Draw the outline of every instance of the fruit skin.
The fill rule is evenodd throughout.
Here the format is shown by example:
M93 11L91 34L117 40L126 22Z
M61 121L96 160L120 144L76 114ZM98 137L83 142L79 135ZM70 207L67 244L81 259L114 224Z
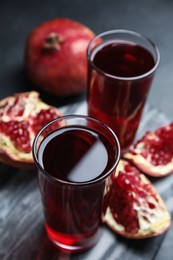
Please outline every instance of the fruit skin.
M159 128L152 132L148 131L143 137L130 147L127 153L125 153L123 157L128 160L132 163L140 170L144 173L151 176L156 177L162 177L167 175L173 172L173 123L168 124L170 125L163 126Z
M50 106L42 101L39 97L39 93L35 91L20 93L15 95L7 97L0 101L0 161L11 166L19 168L34 168L34 163L31 149L34 138L37 132L43 125L47 123L51 120L61 116L60 112L57 108Z
M171 222L171 218L169 213L162 199L150 181L133 166L128 162L124 160L120 160L120 161L115 172L111 177L108 191L106 201L107 204L104 211L102 216L103 222L107 224L112 230L121 235L127 238L136 239L141 239L156 236L161 234L167 230L170 226Z
M67 96L77 94L85 90L86 89L87 69L87 59L86 50L90 41L95 35L88 27L78 22L65 18L56 18L43 23L34 28L29 35L26 42L25 57L25 66L27 74L30 80L45 91L61 96Z

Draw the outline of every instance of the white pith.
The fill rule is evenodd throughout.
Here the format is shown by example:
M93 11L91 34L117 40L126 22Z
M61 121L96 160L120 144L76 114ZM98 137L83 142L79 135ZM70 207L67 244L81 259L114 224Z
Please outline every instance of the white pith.
M0 154L3 153L4 153L12 159L16 161L17 160L22 161L20 160L25 160L29 162L32 162L33 160L31 151L30 153L28 153L20 152L18 149L17 150L14 144L8 136L1 134L0 135Z
M165 174L167 174L173 171L173 158L167 165L163 165L155 166L151 164L149 159L146 160L142 155L138 154L136 154L128 153L124 155L124 158L129 160L133 162L141 171L152 176L165 176Z

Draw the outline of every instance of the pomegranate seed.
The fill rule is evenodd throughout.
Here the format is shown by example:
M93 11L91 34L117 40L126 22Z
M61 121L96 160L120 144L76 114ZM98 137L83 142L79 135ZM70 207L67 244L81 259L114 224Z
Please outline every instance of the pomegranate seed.
M30 138L28 130L29 123L22 121L21 122L17 121L11 121L9 122L1 122L0 125L0 131L10 137L10 138L14 143L17 148L21 151L28 153L31 151Z
M42 126L46 124L52 120L57 118L57 114L54 110L50 108L51 109L42 110L34 117L33 117L31 122L32 128L34 132L35 133L36 133L40 130Z
M156 208L154 207L156 206L152 203L148 202L149 207L152 209Z

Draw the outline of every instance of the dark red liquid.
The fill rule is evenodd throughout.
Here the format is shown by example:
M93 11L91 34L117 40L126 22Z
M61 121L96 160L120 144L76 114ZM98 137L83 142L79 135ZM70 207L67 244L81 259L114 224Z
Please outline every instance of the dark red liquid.
M88 114L104 122L110 126L118 136L122 150L126 148L133 142L139 123L143 109L149 90L153 78L153 74L143 78L134 78L149 72L155 65L154 59L150 52L142 47L131 42L121 41L115 41L95 48L91 55L91 61L95 65L89 64L88 73ZM100 71L96 70L94 66L96 66Z
M99 228L101 224L102 201L105 185L105 181L96 182L95 184L77 186L60 183L56 184L46 178L43 174L39 174L39 179L43 200L46 222L47 233L57 246L67 250L79 251L80 249L92 246L97 240L99 233ZM40 146L38 153L38 157L41 165L51 176L62 181L75 183L88 182L101 176L111 168L114 164L116 155L114 150L107 139L101 134L86 128L72 127L74 128L66 127L53 133L44 139Z

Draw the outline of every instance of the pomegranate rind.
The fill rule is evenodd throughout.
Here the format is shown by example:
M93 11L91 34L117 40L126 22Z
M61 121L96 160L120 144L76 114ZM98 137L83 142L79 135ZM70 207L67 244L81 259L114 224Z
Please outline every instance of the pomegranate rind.
M144 173L151 176L156 177L160 177L165 176L173 172L173 142L172 144L173 136L173 123L170 124L159 128L154 132L152 132L148 131L143 137L130 147L127 153L125 153L123 157L128 160L132 163L140 170ZM156 156L159 161L158 165L157 165L153 163L153 159L152 157L154 154L155 158ZM159 135L161 131L165 133L166 135L166 140L162 139ZM168 158L166 162L167 163L162 163L162 162L164 158ZM153 150L153 155L150 151ZM155 152L155 148L156 146L156 150Z
M157 236L163 233L170 227L171 223L171 217L169 213L163 200L155 188L152 184L147 178L146 176L139 172L140 183L145 190L146 186L146 198L140 197L140 192L137 193L133 192L131 194L134 199L132 203L132 207L136 214L138 221L138 230L136 231L132 230L131 232L127 232L124 226L116 221L112 213L112 207L114 202L108 202L108 205L102 217L103 222L107 224L113 231L127 238L136 239L141 239L149 237ZM131 166L132 171L134 167L128 162L121 159L113 176L114 182L122 171L123 173L126 165ZM155 206L149 208L149 202L150 203ZM150 189L150 194L147 195L147 190ZM121 202L121 199L118 203L123 203L123 197ZM127 188L125 192L130 192ZM110 188L109 192L111 192L111 185ZM154 194L154 197L149 195ZM136 169L135 167L135 171L139 171ZM127 218L131 218L128 215ZM135 201L137 197L137 202Z
M94 38L95 35L93 31L86 26L74 20L66 18L56 18L44 22L34 28L33 29L28 36L26 42L25 55L24 60L26 72L31 81L45 91L60 96L68 96L81 93L86 90L87 72L87 58L86 51L90 40ZM58 35L60 39L62 39L57 50L44 52L45 41L48 36L53 34Z
M29 138L30 147L31 147L36 133L33 126L35 121L37 121L37 116L40 111L45 111L49 109L54 112L57 117L61 116L61 112L56 108L45 103L39 98L39 93L35 91L28 92L18 93L13 96L10 96L0 101L0 123L17 122L27 122L28 126ZM30 168L34 167L34 163L31 149L30 152L24 152L19 150L11 139L9 135L6 134L2 131L0 131L0 162L5 163L5 164L19 168ZM17 99L17 105L15 104ZM19 111L22 111L20 115ZM44 125L40 125L40 129L41 127Z
M150 176L157 177L163 177L172 173L173 171L173 160L171 160L171 162L165 166L165 165L154 166L151 164L149 159L146 160L142 155L129 152L124 155L125 160L126 159L129 160L133 164L140 170L144 173Z
M25 169L33 168L34 166L33 160L32 158L28 158L29 156L26 158L23 157L19 158L19 153L16 153L16 156L10 152L9 153L7 147L4 148L0 148L0 162L8 165L14 167L18 168ZM1 147L1 142L0 145Z

